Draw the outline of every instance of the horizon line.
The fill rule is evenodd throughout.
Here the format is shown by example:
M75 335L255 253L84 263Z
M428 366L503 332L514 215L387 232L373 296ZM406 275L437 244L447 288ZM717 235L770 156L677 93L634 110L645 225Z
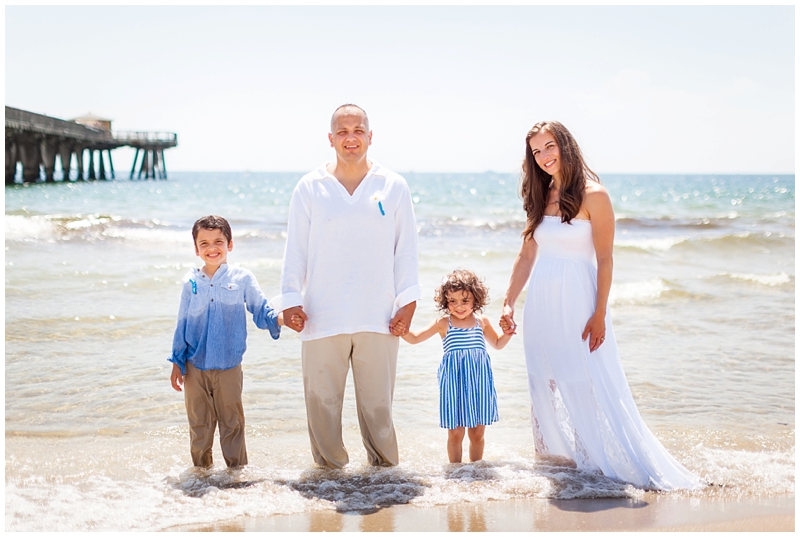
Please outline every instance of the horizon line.
M596 172L599 176L608 175L662 175L666 176L685 175L741 175L745 176L762 175L795 176L795 172L651 172L636 171L638 172ZM309 169L304 171L290 170L206 170L181 169L173 169L168 173L275 173L298 174L304 175L314 169ZM472 171L435 171L413 170L397 171L400 175L409 174L456 174L460 175L473 174L485 174L518 175L520 171L498 171L494 170Z

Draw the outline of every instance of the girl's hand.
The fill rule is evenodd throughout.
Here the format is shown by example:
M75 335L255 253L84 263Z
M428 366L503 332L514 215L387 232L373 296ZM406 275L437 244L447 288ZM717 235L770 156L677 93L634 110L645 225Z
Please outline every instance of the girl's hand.
M407 334L416 308L416 301L412 301L399 309L395 315L391 320L389 325L390 333L396 336L401 336Z
M584 341L590 336L589 343L590 352L593 352L602 345L605 339L605 319L603 314L596 312L588 321L583 332L582 337Z
M514 313L514 309L510 304L505 304L503 308L503 313L500 320L500 326L503 331L504 335L512 335L516 334L516 328L517 326L513 319Z
M399 321L390 327L392 335L399 337L402 336L406 333L407 329L403 321Z
M499 325L504 335L511 335L511 331L510 326L511 326L507 319L503 317L502 316L499 322Z

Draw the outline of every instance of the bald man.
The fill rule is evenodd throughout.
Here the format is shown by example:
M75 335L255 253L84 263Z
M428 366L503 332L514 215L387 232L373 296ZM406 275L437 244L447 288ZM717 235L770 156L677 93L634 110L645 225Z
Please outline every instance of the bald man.
M337 107L331 118L331 132L327 135L337 158L300 178L291 199L280 295L269 303L275 311L283 311L287 326L301 332L304 389L312 456L318 465L340 469L350 461L342 439L342 407L347 373L352 364L359 424L369 464L379 467L399 464L397 441L391 413L399 339L410 326L419 296L416 223L409 188L402 177L367 158L372 139L367 112L354 104Z

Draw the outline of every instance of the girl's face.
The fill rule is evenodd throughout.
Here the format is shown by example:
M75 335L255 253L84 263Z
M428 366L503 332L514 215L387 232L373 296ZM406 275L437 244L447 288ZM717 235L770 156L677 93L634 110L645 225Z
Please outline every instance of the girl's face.
M463 291L448 291L446 295L449 313L458 319L462 320L472 315L474 308L474 298L471 292Z
M557 176L560 170L560 150L553 134L545 130L543 130L532 137L529 142L534 158L539 167L551 176Z

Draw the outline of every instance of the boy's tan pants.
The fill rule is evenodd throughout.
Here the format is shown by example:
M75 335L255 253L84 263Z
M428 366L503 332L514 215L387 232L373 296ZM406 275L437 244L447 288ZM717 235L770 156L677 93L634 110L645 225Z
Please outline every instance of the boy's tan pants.
M342 439L342 410L346 378L351 362L352 366L358 416L363 443L367 451L368 460L371 465L396 465L399 461L396 437L392 419L392 404L399 339L392 335L369 332L352 333L302 342L302 363L306 408L312 454L316 463L334 468L341 468L350 461Z
M184 382L185 403L190 429L190 449L194 466L209 467L213 464L212 455L212 446L217 423L219 424L220 444L224 459L228 467L247 465L247 457L244 434L245 421L241 399L243 383L242 365L226 370L199 370L187 361Z

